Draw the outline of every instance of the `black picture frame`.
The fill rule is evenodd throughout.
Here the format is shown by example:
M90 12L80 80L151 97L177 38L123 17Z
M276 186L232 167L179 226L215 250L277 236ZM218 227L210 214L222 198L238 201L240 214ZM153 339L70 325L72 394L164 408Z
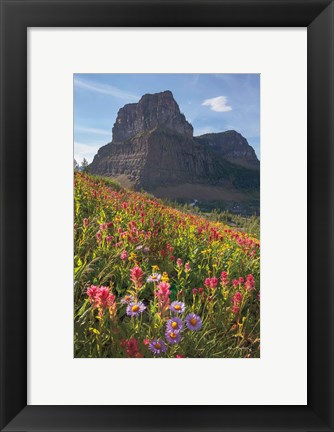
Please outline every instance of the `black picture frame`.
M3 431L171 431L247 431L333 431L333 314L333 177L334 173L333 144L333 76L333 51L334 13L333 0L213 0L148 1L68 0L0 0L1 8L1 196L0 210L1 214L1 299L1 385L0 426ZM130 27L307 27L308 121L307 139L308 173L308 328L308 406L31 406L27 405L27 145L27 27L112 27Z

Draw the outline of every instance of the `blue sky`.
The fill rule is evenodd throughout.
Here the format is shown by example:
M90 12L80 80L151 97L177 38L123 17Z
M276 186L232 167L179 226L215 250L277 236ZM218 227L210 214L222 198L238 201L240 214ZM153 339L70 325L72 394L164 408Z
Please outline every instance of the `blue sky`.
M171 90L182 112L188 121L193 125L195 136L211 132L220 132L233 129L241 133L254 148L259 158L260 152L260 74L74 74L74 156L79 164L84 157L90 162L100 147L111 141L112 137L112 129L119 109L128 103L137 102L143 94L160 92L166 90Z

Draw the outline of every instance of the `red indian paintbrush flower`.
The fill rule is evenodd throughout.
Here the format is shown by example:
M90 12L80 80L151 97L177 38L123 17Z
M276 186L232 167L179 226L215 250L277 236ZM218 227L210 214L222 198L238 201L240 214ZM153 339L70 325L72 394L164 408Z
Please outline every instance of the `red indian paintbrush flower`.
M214 277L212 278L206 278L204 282L204 285L209 288L216 288L218 284L218 278Z
M123 251L121 254L120 258L122 259L120 260L124 260L123 261L127 259L128 256L127 251Z
M95 308L97 304L96 296L99 289L99 287L97 286L91 285L87 290L86 292L88 296L90 302L93 306Z
M87 294L90 302L95 310L96 308L101 309L105 309L109 308L113 306L115 302L115 295L111 293L111 292L110 288L103 286L97 286L91 285L87 290Z
M138 343L138 342L135 338L131 338L131 339L121 341L120 345L124 350L125 348L126 355L129 357L142 358L143 356L144 355L139 352Z
M222 286L227 286L229 282L228 275L226 271L223 271L221 274L221 282Z
M240 292L236 292L232 300L232 310L234 314L236 314L238 313L240 309L240 305L242 301L242 294Z
M233 302L236 303L241 303L242 299L242 294L240 292L236 292L233 298Z
M168 307L170 302L169 294L170 296L170 284L165 282L160 282L157 286L157 290L155 294L158 300L158 305L162 316Z
M188 272L191 270L190 264L188 263L186 263L184 267L185 267L185 271Z
M252 274L249 274L246 279L245 287L247 291L254 291L255 287L255 282L254 278Z
M115 301L115 295L111 293L109 288L107 287L101 286L96 296L97 302L98 302L98 306L104 309L111 307Z
M210 284L210 288L216 288L218 284L218 278L214 277L212 279L211 277Z
M182 265L182 261L179 257L176 262L178 267L181 267Z
M135 267L131 269L131 280L135 285L136 287L140 288L142 285L142 279L144 274L142 270L139 266L135 266Z

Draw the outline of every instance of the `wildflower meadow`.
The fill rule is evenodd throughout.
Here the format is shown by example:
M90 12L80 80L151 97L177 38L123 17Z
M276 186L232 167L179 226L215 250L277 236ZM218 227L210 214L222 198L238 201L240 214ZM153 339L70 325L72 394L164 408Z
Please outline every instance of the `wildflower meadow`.
M111 180L88 175L82 172L75 172L74 187L74 356L84 358L252 358L260 356L260 244L259 239L222 223L209 220L202 214L194 214L174 208L147 194L126 190Z

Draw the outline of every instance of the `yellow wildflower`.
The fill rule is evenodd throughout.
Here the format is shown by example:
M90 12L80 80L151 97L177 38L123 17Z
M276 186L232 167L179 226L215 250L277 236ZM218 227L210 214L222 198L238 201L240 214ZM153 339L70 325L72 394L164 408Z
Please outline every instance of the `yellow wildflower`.
M129 256L129 260L131 261L135 261L137 257L137 255L133 252L131 252Z

